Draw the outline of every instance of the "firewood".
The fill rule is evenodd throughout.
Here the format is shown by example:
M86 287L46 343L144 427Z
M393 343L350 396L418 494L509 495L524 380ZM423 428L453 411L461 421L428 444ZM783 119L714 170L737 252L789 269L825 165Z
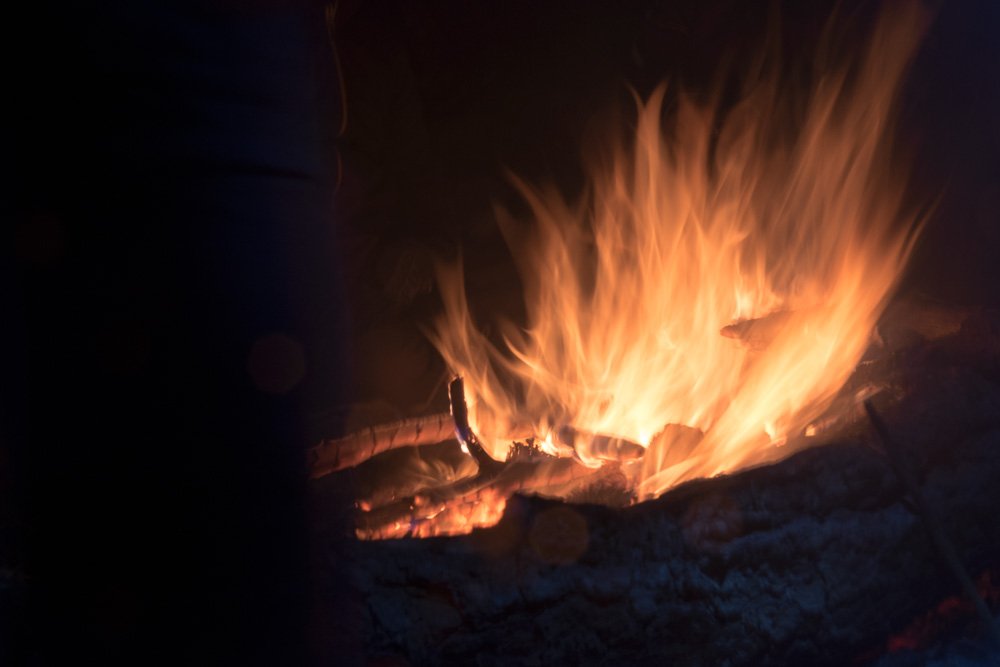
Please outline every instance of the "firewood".
M476 435L472 430L468 418L468 409L464 394L464 379L460 376L456 376L451 382L448 389L452 419L454 424L456 436L465 449L476 461L480 469L479 476L493 475L499 472L502 466L502 462L496 461L484 450Z
M752 351L761 351L766 349L787 323L791 316L791 312L779 311L758 318L740 320L723 327L720 331L720 335L737 341L746 348Z
M476 475L429 489L377 506L367 502L358 503L362 512L358 517L357 535L364 539L381 539L411 536L418 537L466 532L472 528L491 524L498 520L508 498L518 493L531 493L560 487L565 491L567 486L588 478L607 477L607 470L618 470L618 461L633 461L645 451L641 446L624 439L582 433L568 427L559 430L559 438L569 444L587 438L593 458L614 460L596 468L583 465L579 458L560 458L545 453L532 444L514 441L505 461L495 460L483 449L469 423L462 378L456 377L449 386L452 416L458 438L478 465Z
M622 462L634 461L644 456L646 448L628 439L604 434L598 434L580 431L571 426L566 426L559 429L557 433L558 439L561 443L573 448L577 453L580 443L587 443L587 456L593 459Z
M455 438L455 426L450 413L440 413L427 416L402 420L370 427L341 438L324 440L310 451L310 476L315 478L358 465L381 453L402 447L434 444Z
M930 544L921 538L919 520L907 511L902 490L882 460L862 444L840 443L836 446L808 450L781 464L685 485L657 500L621 510L514 496L501 505L489 502L488 489L429 509L439 512L430 520L367 526L363 537L428 537L435 520L454 520L455 532L466 532L457 521L473 508L484 514L506 506L506 516L497 526L442 540L368 541L354 544L354 561L370 618L362 629L366 649L417 664L527 663L585 664L584 651L595 651L614 664L717 664L729 660L733 665L847 664L867 650L878 650L894 632L953 592L940 575ZM951 535L975 573L994 561L1000 534L991 518L998 496L996 450L1000 430L955 449L956 465L933 478L933 491L953 518ZM532 537L552 529L553 511L577 516L583 529L583 552L574 560L554 567ZM439 619L452 619L443 632ZM537 640L543 623L545 641Z
M913 484L940 517L947 517L947 536L964 571L979 576L1000 564L1000 524L995 520L1000 498L1000 402L1000 391L992 355L996 344L996 327L963 327L954 337L922 342L904 358L921 360L918 366L885 356L863 366L845 396L851 406L870 397L869 386L885 387L876 400L889 446L898 452L904 442L905 483L870 443L866 422L841 425L838 437L777 463L680 485L648 503L599 506L585 494L557 494L583 504L505 494L521 482L537 496L547 494L516 461L483 486L446 498L418 498L390 524L374 513L361 519L358 534L365 537L429 536L447 521L460 534L504 512L497 525L444 539L355 542L331 560L331 572L350 566L366 610L358 633L368 652L415 664L581 664L594 654L613 664L841 665L867 662L896 645L900 631L959 592L951 577L942 575L941 560L911 499ZM683 457L700 442L700 432L675 425L653 439L646 457ZM568 459L543 459L548 483L561 474L599 476L608 466L592 471ZM564 536L573 543L555 563L540 535Z
M372 426L340 438L323 440L310 451L310 477L316 478L359 465L382 453L404 447L435 444L456 438L457 423L452 415L445 412L432 415L406 419ZM589 442L590 457L602 460L627 462L642 457L645 447L626 439L600 434L590 434L569 426L559 429L560 443L570 446L585 439ZM462 422L466 448L480 466L496 471L502 467L486 453L468 424L467 410L464 406L464 393L457 393L459 385L453 384L453 406ZM527 449L522 442L535 440L521 436L506 436L499 439L511 441L511 453Z
M572 459L560 459L544 454L530 446L514 444L506 461L494 460L483 448L469 424L462 377L455 377L449 385L450 415L459 441L477 462L478 470L474 476L376 508L370 508L359 517L358 536L366 539L443 534L465 531L467 525L483 525L495 522L509 497L518 492L566 483L578 477L593 474L593 469L584 467Z
M517 493L527 493L603 474L603 468L588 468L571 459L560 459L546 456L533 461L523 460L500 462L498 468L492 468L474 477L363 512L359 515L356 533L361 539L380 539L406 537L421 537L468 532L470 528L493 524L499 519L508 498Z
M479 467L474 477L464 479L374 508L367 508L359 518L357 533L363 539L379 539L409 536L425 536L466 532L472 527L492 524L498 519L508 499L516 493L561 485L595 474L598 470L581 465L576 459L553 457L528 444L514 441L506 461L494 460L481 445L469 422L463 380L459 375L448 385L451 414L457 438ZM630 451L627 446L640 447L626 441L605 438L607 451ZM576 436L574 429L562 429L567 437Z

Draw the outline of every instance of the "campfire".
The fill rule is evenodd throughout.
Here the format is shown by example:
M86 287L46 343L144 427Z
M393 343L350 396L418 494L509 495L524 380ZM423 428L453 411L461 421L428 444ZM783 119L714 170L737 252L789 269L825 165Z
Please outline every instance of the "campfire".
M744 82L737 103L698 102L681 93L663 121L665 86L638 103L635 134L589 166L590 184L580 201L568 202L558 193L514 179L532 214L524 223L499 210L498 219L523 278L526 327L500 322L500 344L477 327L466 299L461 262L437 267L445 312L428 334L455 377L450 386L450 412L377 426L343 439L326 441L314 450L315 476L357 464L390 449L457 439L468 459L424 474L423 487L363 500L362 538L456 534L497 522L510 495L523 491L565 500L596 484L617 486L616 503L651 499L682 482L775 460L822 441L822 432L851 408L843 399L828 412L866 351L878 348L876 325L907 263L921 222L904 203L905 171L891 156L895 100L927 21L915 3L881 17L865 49L835 57L834 44L821 44L811 90L792 89L781 80L779 64L762 58L757 76ZM876 385L852 389L855 404L880 390Z
M457 159L430 203L399 196L401 208L418 205L441 221L376 253L364 236L353 246L358 276L374 282L395 304L388 316L373 307L363 279L358 286L366 358L381 358L349 415L348 436L323 439L310 452L319 507L354 505L350 516L326 524L328 557L326 601L354 600L338 627L371 658L394 664L619 664L870 664L902 650L926 658L965 635L972 654L994 635L1000 543L994 514L1000 499L1000 317L995 309L926 292L926 246L941 237L942 180L924 174L910 114L939 25L914 1L844 10L786 54L771 39L758 56L733 63L713 86L698 86L705 78L637 79L623 119L607 115L573 135L584 152L578 180L533 169L533 158L504 161L477 146L440 154ZM440 28L447 44L413 49L414 80L448 101L427 92L428 116L452 110L430 133L439 141L466 142L486 125L481 104L451 109L458 95L436 68L467 46L444 9L415 26ZM452 225L436 202L464 198ZM434 363L421 363L419 346L404 335L403 318ZM486 87L504 79L486 67ZM740 39L735 27L717 45ZM514 111L495 114L505 128ZM399 398L411 383L415 400Z

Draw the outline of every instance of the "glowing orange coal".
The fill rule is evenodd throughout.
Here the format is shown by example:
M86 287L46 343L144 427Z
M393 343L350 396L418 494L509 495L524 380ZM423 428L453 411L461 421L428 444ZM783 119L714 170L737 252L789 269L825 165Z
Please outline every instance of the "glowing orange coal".
M918 224L902 207L903 178L898 165L890 163L893 108L901 80L926 24L916 3L908 3L879 19L867 48L814 75L810 92L782 90L777 76L762 76L746 86L742 101L724 112L682 96L666 124L661 121L663 86L639 106L634 142L615 151L609 165L593 167L587 195L576 202L516 181L533 214L528 232L504 214L499 217L523 276L527 328L504 324L505 347L492 344L471 319L459 265L441 268L438 275L446 309L431 337L450 367L465 378L471 425L491 455L502 460L512 440L534 434L551 454L574 455L587 465L601 464L590 435L566 442L559 429L621 437L648 447L643 457L622 467L641 497L651 497L688 478L712 475L787 455L786 438L799 433L828 406L863 354L875 324L909 256ZM684 425L704 434L698 441L679 444L668 425Z

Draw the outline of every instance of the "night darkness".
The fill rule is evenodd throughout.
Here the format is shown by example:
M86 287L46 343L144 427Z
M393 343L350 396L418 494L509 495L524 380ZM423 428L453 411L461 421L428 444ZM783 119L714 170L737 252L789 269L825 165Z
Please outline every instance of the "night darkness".
M337 5L330 46L327 6L320 4L118 2L97 8L75 3L25 12L16 29L24 35L9 58L13 189L3 271L5 329L0 470L0 663L42 665L84 662L151 664L365 664L350 630L352 602L317 602L316 590L341 591L339 581L315 581L310 524L339 539L350 489L308 489L304 452L318 437L335 435L353 421L409 415L441 397L442 368L419 329L438 308L430 263L464 248L471 287L492 308L517 314L517 281L491 214L493 201L516 206L505 170L572 191L580 187L580 145L629 105L628 84L643 94L665 78L698 92L763 37L768 24L768 2L631 0L620 2L343 1ZM990 0L941 3L905 88L899 142L914 162L913 205L939 200L903 287L949 303L1000 305L1000 40L1000 5ZM833 7L832 1L783 2L781 31L790 57L808 49ZM878 3L844 1L840 11L863 23Z

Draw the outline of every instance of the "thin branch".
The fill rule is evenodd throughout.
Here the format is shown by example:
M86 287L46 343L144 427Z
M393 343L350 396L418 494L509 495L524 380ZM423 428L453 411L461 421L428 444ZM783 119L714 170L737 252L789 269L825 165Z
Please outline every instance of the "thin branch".
M310 477L317 478L341 470L356 466L381 453L402 447L435 444L455 438L455 425L448 412L427 416L402 420L370 427L341 438L322 441L310 451Z

